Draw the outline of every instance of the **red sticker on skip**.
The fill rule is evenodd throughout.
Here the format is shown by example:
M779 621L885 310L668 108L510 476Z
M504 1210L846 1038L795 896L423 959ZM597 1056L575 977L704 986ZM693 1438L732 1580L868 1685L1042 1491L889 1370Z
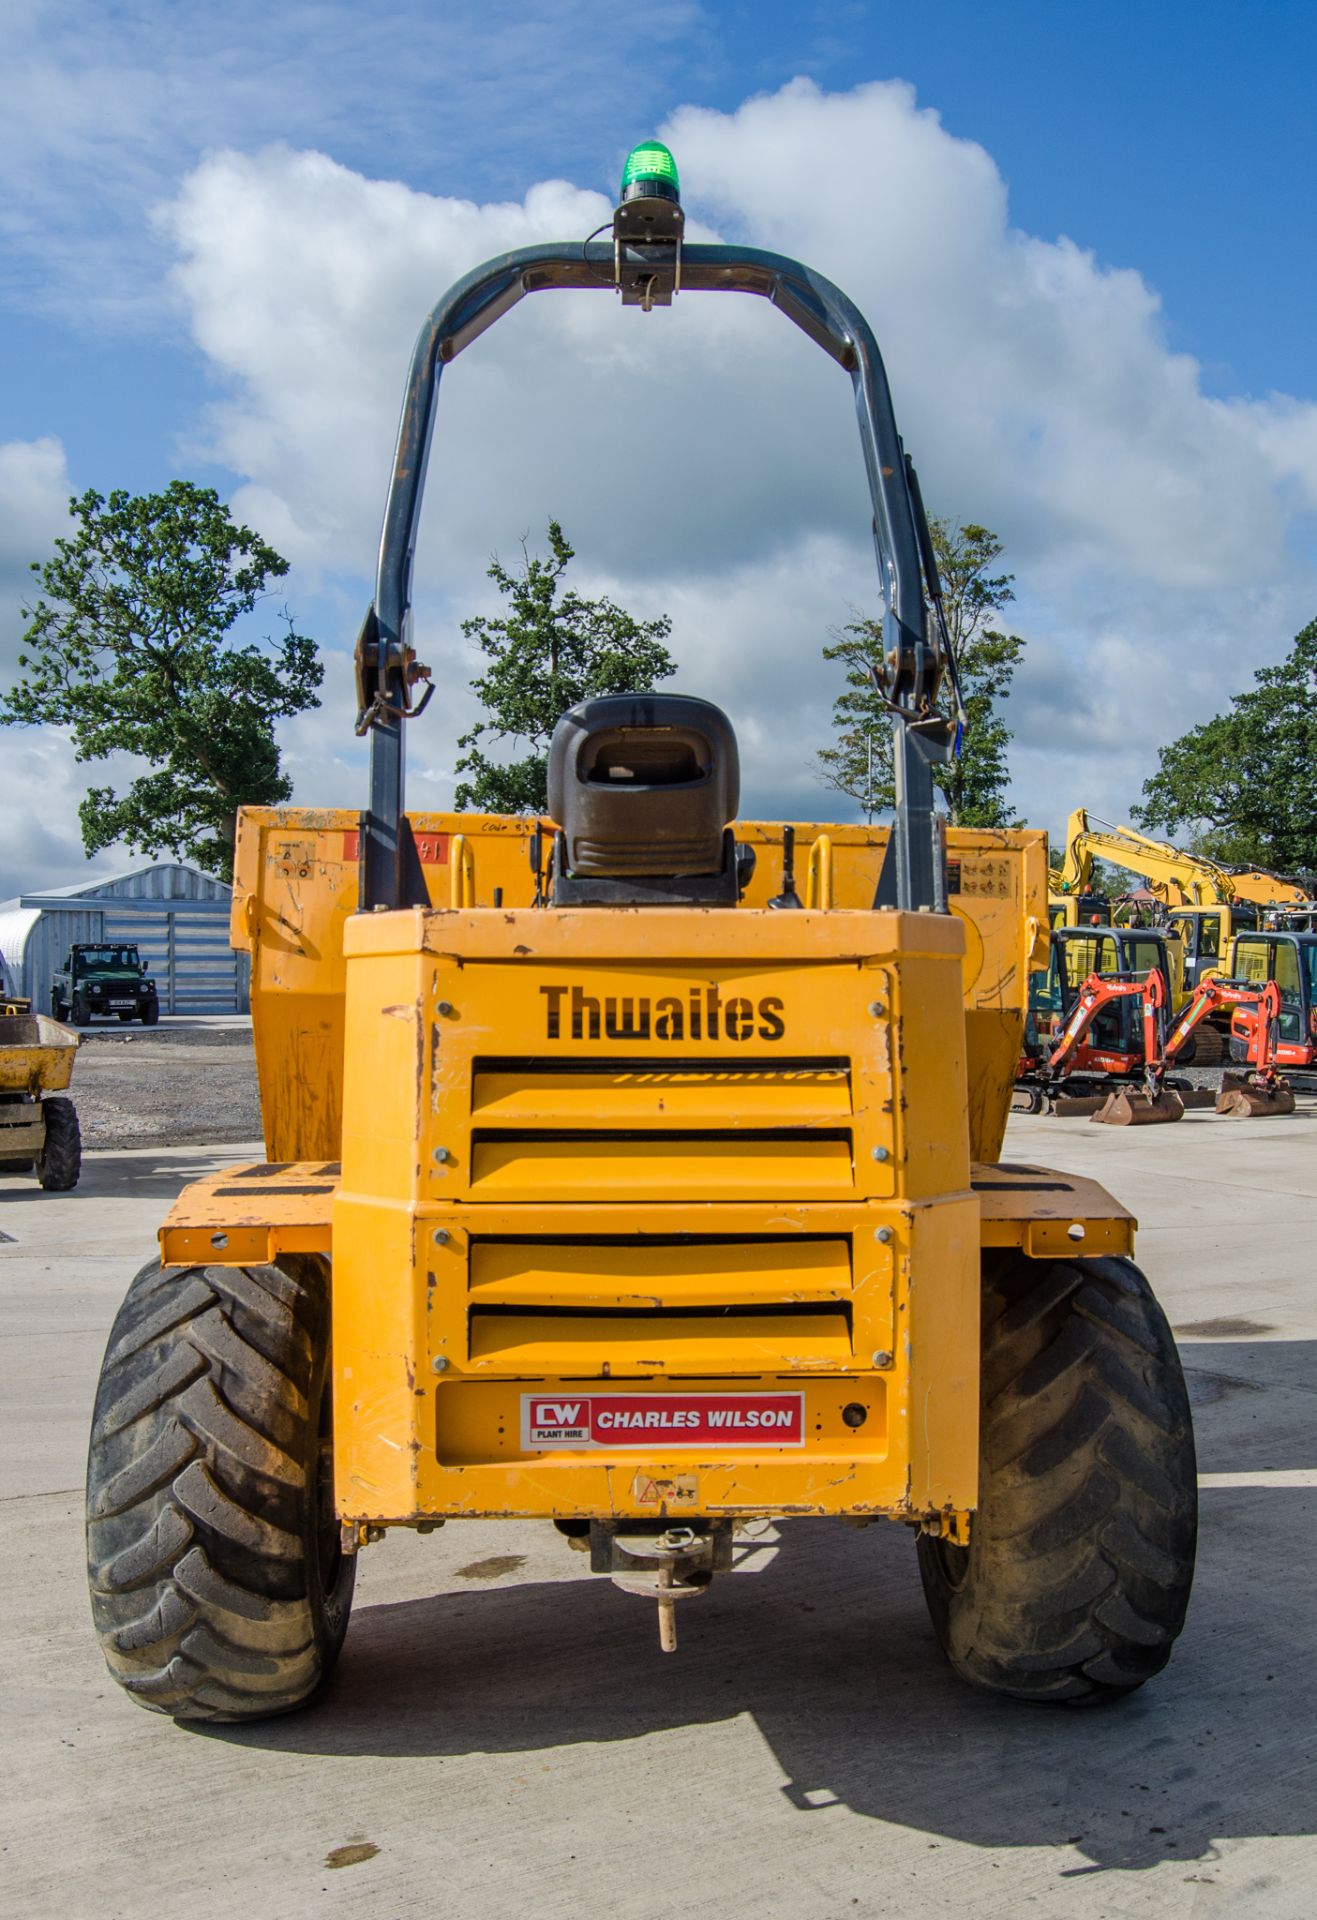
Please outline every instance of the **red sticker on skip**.
M804 1446L804 1395L800 1392L700 1394L564 1394L524 1394L521 1399L522 1449L642 1449L652 1452L672 1447Z

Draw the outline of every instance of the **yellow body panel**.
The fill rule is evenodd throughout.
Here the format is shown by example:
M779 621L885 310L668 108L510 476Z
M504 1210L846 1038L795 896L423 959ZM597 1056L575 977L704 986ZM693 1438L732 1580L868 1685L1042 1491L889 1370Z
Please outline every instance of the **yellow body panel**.
M814 906L786 913L765 910L780 884L781 828L742 824L759 862L742 908L534 909L527 850L532 823L467 816L412 816L430 906L358 915L354 815L244 813L239 838L233 936L253 952L253 1005L270 1164L226 1170L182 1194L160 1235L166 1262L263 1260L298 1251L332 1257L335 1501L354 1528L493 1514L652 1518L659 1514L884 1514L962 1532L977 1499L980 1262L984 1248L1127 1250L1133 1223L1096 1188L1035 1170L994 1167L1008 1104L1032 970L1047 954L1044 838L1038 833L950 833L951 913L873 911L884 829L799 827ZM539 1404L605 1407L609 1438L543 1427ZM683 1408L766 1410L704 1439L682 1433Z
M276 1161L338 1158L342 1112L345 980L342 933L357 904L358 816L346 810L242 809L239 820L232 919L232 942L252 955L252 1001L267 1153ZM977 1158L999 1155L1023 1031L1029 972L1048 964L1045 835L1033 830L948 829L950 906L964 933L963 980L971 1141ZM417 812L409 816L431 905L445 909L454 902L453 837L461 835L470 859L460 861L478 906L490 906L498 889L507 908L528 906L533 895L529 851L534 819ZM797 823L797 849L803 860L822 835L830 842L830 883L835 910L869 909L889 836L886 828ZM740 821L736 837L756 849L757 863L742 908L764 907L780 887L782 826Z
M689 909L547 911L473 909L355 916L345 931L348 1000L342 1182L333 1204L337 1486L341 1511L366 1523L461 1513L644 1514L635 1483L694 1477L702 1511L914 1513L915 1486L939 1508L973 1506L977 1473L978 1230L964 1102L963 930L955 917L850 912ZM622 1381L642 1395L788 1389L806 1394L804 1448L751 1447L724 1461L680 1446L609 1461L521 1445L524 1395ZM940 1064L914 1100L903 1097L905 1061L935 1053ZM917 1355L910 1339L916 1303L939 1328ZM415 1278L408 1288L379 1288L398 1262ZM912 1427L912 1395L938 1409ZM844 1406L864 1408L863 1428L842 1421Z

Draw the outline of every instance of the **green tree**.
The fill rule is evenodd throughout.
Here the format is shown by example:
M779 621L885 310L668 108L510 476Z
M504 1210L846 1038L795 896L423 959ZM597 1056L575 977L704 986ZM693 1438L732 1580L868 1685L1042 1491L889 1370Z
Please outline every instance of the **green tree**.
M1160 751L1158 770L1143 784L1144 802L1133 814L1142 826L1186 834L1192 849L1227 864L1254 865L1283 873L1317 873L1317 623L1316 619L1300 630L1288 655L1280 664L1255 670L1253 690L1231 697L1229 710L1188 731Z
M175 480L159 495L87 492L69 502L74 534L56 540L54 556L33 566L42 594L26 612L17 684L0 698L0 724L68 728L80 763L126 752L148 762L151 770L131 780L122 795L109 786L89 788L79 808L83 845L89 855L120 841L142 852L170 851L230 879L237 807L276 803L292 794L273 737L274 721L314 706L323 671L313 641L297 633L286 611L287 632L276 640L238 641L232 630L264 594L267 581L285 576L289 564L249 528L235 524L214 490Z
M1006 750L1012 735L998 709L1008 694L1025 641L988 625L1013 599L1013 575L989 573L1004 548L994 533L979 525L954 523L935 518L929 524L942 583L947 623L959 665L967 722L961 758L933 770L953 825L1000 828L1013 823L1006 797L1009 781ZM881 622L862 618L840 630L822 655L846 666L845 688L834 703L834 743L817 754L819 770L826 785L863 805L868 815L895 806L891 718L874 683L873 669L883 655Z
M509 604L503 617L480 616L463 621L463 632L488 657L488 669L471 683L487 716L460 738L457 771L470 776L457 786L456 807L506 813L541 813L547 808L547 747L558 720L569 707L590 696L651 690L657 680L673 675L676 667L663 643L672 629L668 616L639 622L608 599L586 600L562 585L563 574L575 554L556 520L548 524L549 558L531 557L524 543L521 571L511 574L495 556L487 572ZM491 761L481 743L524 740L530 751L510 762Z

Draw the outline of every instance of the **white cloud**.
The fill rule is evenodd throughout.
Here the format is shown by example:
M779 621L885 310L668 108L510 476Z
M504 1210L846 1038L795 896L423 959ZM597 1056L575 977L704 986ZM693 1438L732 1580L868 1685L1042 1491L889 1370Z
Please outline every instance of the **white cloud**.
M730 114L683 107L662 130L678 156L696 229L792 252L834 276L870 315L886 354L899 417L933 510L988 522L1004 537L1021 593L1015 624L1034 644L1011 705L1018 733L1017 804L1054 819L1076 800L1127 810L1160 743L1249 683L1250 668L1279 655L1315 599L1309 517L1317 503L1317 407L1305 400L1208 398L1194 360L1168 349L1157 293L1137 271L1105 268L1069 240L1044 241L1011 228L1004 182L984 149L950 135L901 82L869 85L838 97L799 80ZM763 304L686 295L666 314L624 313L607 293L537 296L445 372L421 548L420 631L446 682L418 756L442 775L470 709L462 691L472 662L454 634L457 616L488 600L485 560L558 515L580 551L577 575L643 610L671 610L681 685L724 695L742 730L750 792L798 805L797 776L823 738L833 690L817 652L825 633L871 594L865 501L845 376ZM316 153L215 154L195 170L161 218L178 255L175 288L226 394L208 423L212 451L248 479L238 503L311 573L370 570L409 343L437 294L480 258L540 239L581 237L609 213L603 197L548 180L518 202L475 205L368 179ZM328 708L315 724L341 740L347 717Z
M1011 228L1006 188L990 154L953 136L896 81L831 96L802 80L727 114L687 106L662 129L680 160L694 237L730 236L793 253L835 277L869 314L886 355L899 418L933 511L987 522L1003 536L1021 595L1012 623L1031 643L1014 695L1016 804L1032 819L1058 821L1075 802L1124 815L1164 741L1218 708L1314 612L1317 409L1309 398L1208 398L1193 359L1169 349L1156 290L1138 271L1105 267L1070 240L1046 241ZM813 812L808 773L836 686L818 648L873 592L865 497L846 376L762 302L683 295L671 311L640 316L605 292L536 296L445 372L421 545L417 629L441 690L412 741L412 798L434 806L450 796L456 736L473 716L459 617L491 603L486 561L558 516L579 550L577 584L646 612L671 611L680 685L725 701L742 737L747 805ZM322 153L286 147L213 153L189 172L156 221L175 262L173 293L220 392L195 441L242 478L234 506L295 561L294 604L316 588L344 606L324 707L286 731L300 798L351 803L360 781L345 660L373 559L404 373L417 327L442 290L481 258L540 239L582 237L609 215L606 199L563 180L544 180L521 198L473 203L369 177Z
M70 741L52 728L0 731L0 813L7 825L0 857L0 900L7 900L23 891L45 890L120 872L141 861L128 850L118 849L89 861L83 852L76 810L88 783L88 770L76 764ZM96 777L101 780L105 769L97 768Z
M7 824L0 855L0 898L8 898L24 887L52 886L81 878L88 870L77 833L76 807L85 785L68 742L52 729L0 729L0 816ZM16 672L24 602L32 600L36 586L29 564L48 555L53 540L66 526L70 487L64 450L58 439L47 437L32 441L14 440L0 444L0 689L10 684Z
M30 565L47 557L53 539L65 527L70 486L64 449L59 439L49 436L33 440L16 440L0 443L0 676L12 660L12 643L21 623L21 605L35 587Z

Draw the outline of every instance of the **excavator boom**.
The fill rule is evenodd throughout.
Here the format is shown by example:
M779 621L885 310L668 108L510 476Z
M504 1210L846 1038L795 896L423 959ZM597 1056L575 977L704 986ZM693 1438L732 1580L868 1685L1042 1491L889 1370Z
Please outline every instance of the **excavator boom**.
M1128 826L1102 821L1082 807L1071 812L1067 825L1065 857L1057 876L1057 891L1066 895L1092 891L1095 857L1100 856L1140 877L1170 906L1201 905L1228 905L1239 896L1235 879L1224 867L1200 855L1187 853L1168 843L1155 840Z

